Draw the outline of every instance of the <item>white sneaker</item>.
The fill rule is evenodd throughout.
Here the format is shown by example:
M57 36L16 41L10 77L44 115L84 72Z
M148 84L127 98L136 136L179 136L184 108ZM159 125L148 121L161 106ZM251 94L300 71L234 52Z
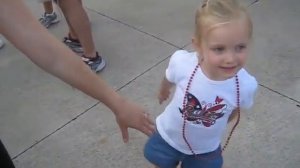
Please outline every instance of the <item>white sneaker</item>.
M97 73L98 72L99 72L105 68L106 64L104 60L98 53L97 51L96 53L96 57L94 58L89 58L83 55L81 55L82 60L88 65L91 69L92 70Z
M50 26L59 22L59 20L56 13L54 12L50 14L44 13L42 16L39 20L41 24L47 28L51 27Z

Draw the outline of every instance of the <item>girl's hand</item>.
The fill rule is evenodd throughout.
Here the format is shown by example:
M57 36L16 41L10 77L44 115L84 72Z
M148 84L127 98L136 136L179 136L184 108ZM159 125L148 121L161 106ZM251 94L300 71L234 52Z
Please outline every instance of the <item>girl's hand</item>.
M170 89L172 88L173 84L169 82L166 78L167 77L164 77L161 83L159 94L158 93L159 104L162 104L162 102L168 99L170 94Z
M170 90L166 89L161 89L158 96L159 101L159 105L160 104L164 103L162 102L168 99L170 94Z

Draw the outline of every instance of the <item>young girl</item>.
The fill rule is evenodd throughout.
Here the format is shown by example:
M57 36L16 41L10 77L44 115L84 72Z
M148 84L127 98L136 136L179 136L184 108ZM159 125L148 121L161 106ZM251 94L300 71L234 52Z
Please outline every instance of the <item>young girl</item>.
M192 41L196 51L191 53L183 50L177 51L171 57L166 73L165 77L162 82L159 94L159 102L161 103L168 98L172 86L176 87L174 95L171 101L162 114L158 116L156 120L157 132L152 135L145 146L144 155L153 164L161 168L175 168L181 162L182 168L221 168L223 164L221 142L222 136L226 128L228 122L237 117L235 128L239 120L239 114L240 108L250 108L253 103L253 99L257 86L257 80L252 76L243 68L245 64L251 39L252 31L252 25L251 20L245 9L239 5L236 0L209 0L197 10L196 17L195 35ZM229 138L227 141L224 147L228 144Z

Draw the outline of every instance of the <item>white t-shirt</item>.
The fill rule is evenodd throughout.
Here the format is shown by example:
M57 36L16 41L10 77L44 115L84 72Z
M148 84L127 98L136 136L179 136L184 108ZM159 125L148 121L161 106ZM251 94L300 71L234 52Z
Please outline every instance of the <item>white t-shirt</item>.
M236 107L236 90L235 77L222 81L215 81L211 80L205 76L199 67L192 81L188 95L187 105L190 107L190 118L188 118L185 129L187 140L196 154L211 152L217 149L221 142L222 136L226 128L229 116ZM191 53L183 50L179 50L173 54L170 60L169 65L166 71L166 77L168 80L176 85L175 93L171 101L165 109L163 113L158 116L156 120L157 130L165 141L174 148L179 151L186 154L192 154L183 138L182 133L183 119L181 109L182 111L183 100L188 81L198 62L198 58L196 53ZM255 78L248 73L245 69L241 69L237 74L238 75L240 90L240 107L248 109L252 106L254 94L257 88L257 82Z

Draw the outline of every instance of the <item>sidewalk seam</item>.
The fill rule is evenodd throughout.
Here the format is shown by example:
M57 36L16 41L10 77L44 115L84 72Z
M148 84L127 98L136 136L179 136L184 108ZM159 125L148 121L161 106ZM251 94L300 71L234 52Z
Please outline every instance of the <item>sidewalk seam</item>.
M62 129L73 121L74 121L81 116L86 113L91 109L100 103L101 102L98 102L96 103L90 107L85 110L81 113L77 115L73 118L55 130L41 139L36 141L36 142L29 147L24 150L15 156L11 158L13 159L11 160L15 160L16 159L23 154L46 139L57 132Z
M282 93L280 93L280 92L273 89L265 85L261 84L259 84L260 86L264 88L269 90L270 91L279 95L292 101L292 102L300 104L300 101L299 101L294 98L288 96Z
M145 34L154 38L158 40L168 44L174 47L179 49L183 47L180 47L172 43L158 37L154 35L144 31L135 27L131 25L121 21L109 16L99 12L93 9L86 7L85 8L87 9L98 14L99 15L100 15L111 20L119 23L135 30L141 33Z

